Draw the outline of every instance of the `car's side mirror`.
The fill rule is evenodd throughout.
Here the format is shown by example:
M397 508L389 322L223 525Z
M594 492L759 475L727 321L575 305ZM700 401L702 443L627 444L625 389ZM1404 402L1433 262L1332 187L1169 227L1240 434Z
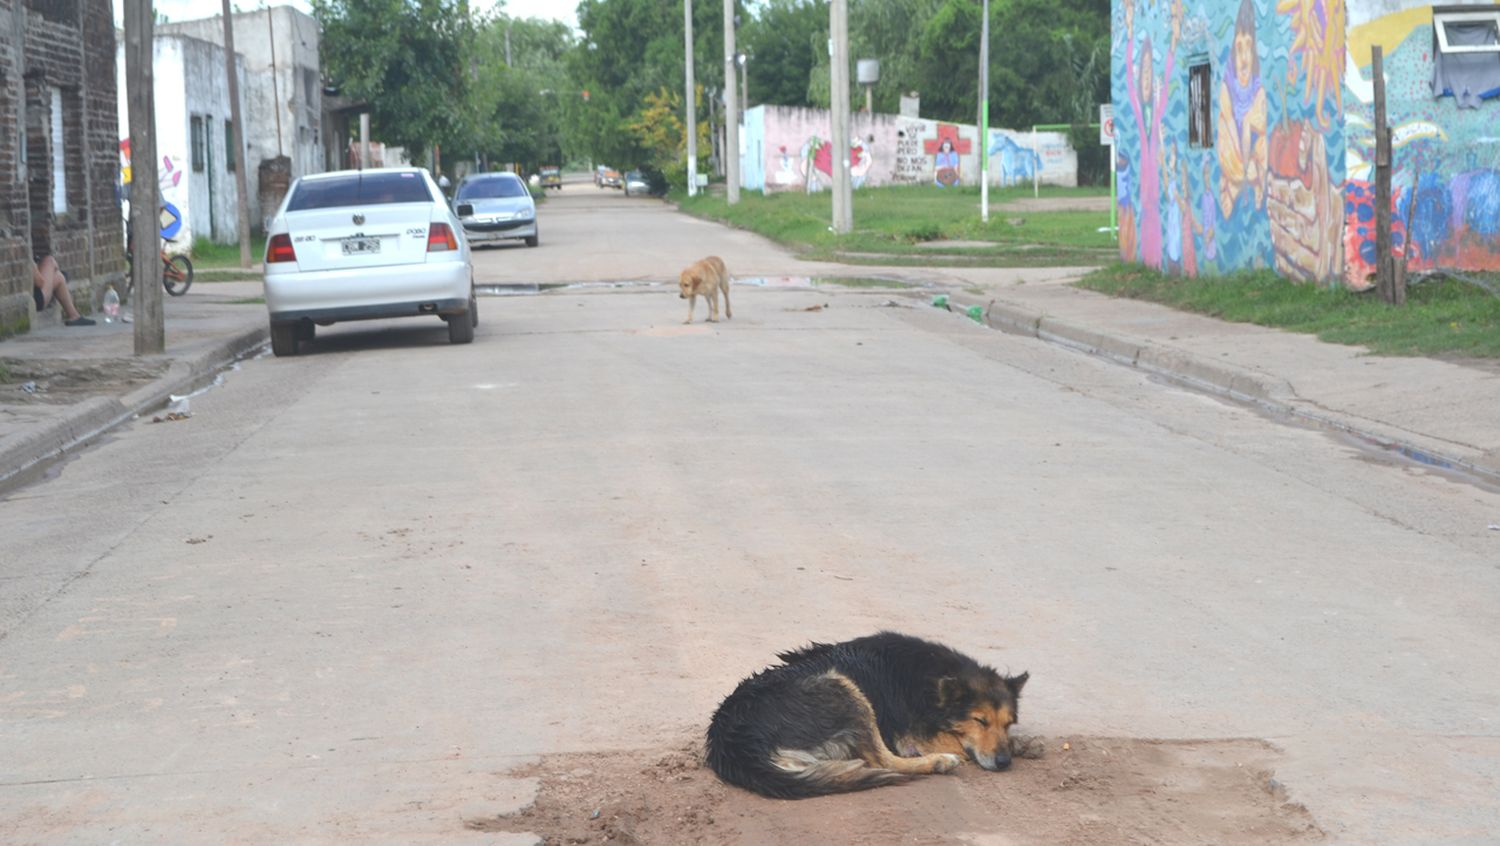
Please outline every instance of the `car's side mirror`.
M470 203L461 203L457 205L456 211L459 217L468 217L474 215L474 206Z

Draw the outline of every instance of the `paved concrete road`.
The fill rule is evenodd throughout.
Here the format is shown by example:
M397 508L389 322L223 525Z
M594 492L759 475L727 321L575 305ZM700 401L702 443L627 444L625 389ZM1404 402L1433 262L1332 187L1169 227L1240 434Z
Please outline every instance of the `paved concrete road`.
M1335 438L1146 380L1137 372L980 328L948 312L885 306L886 293L739 288L731 323L684 327L675 292L637 286L484 300L476 343L451 347L438 321L334 326L301 358L252 360L193 403L190 421L132 426L0 504L0 840L25 843L498 843L462 823L525 803L535 783L507 774L536 754L673 747L700 732L717 700L778 649L890 627L943 639L1003 668L1031 670L1024 714L1029 730L1046 735L1268 739L1285 751L1275 776L1337 841L1355 843L1493 842L1498 834L1500 558L1496 553L1500 495L1409 466L1391 465ZM764 274L798 263L750 236L680 219L659 205L581 186L546 204L542 247L490 250L479 261L489 281L671 278L686 257L713 251Z

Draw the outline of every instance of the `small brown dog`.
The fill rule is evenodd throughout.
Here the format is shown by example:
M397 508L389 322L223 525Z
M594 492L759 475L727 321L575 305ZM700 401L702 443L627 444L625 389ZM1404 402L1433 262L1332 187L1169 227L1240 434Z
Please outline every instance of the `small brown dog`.
M711 256L693 263L680 273L680 297L689 301L689 310L685 324L691 324L696 297L701 294L707 299L709 310L708 322L718 322L718 294L722 291L724 302L724 313L727 320L732 318L729 296L730 277L722 258Z

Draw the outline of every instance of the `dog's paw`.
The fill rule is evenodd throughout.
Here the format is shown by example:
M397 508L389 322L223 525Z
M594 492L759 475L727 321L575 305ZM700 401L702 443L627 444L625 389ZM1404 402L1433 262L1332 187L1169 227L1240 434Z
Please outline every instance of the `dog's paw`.
M940 753L935 756L935 762L933 768L933 773L947 773L952 771L961 765L962 761L961 757L955 754L947 753Z
M718 320L714 318L708 318L706 322L712 323L716 323L719 321Z

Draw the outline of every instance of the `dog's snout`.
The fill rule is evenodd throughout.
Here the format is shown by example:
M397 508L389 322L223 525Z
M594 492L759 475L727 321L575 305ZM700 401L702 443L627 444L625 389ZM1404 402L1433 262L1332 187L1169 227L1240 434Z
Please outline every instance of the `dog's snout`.
M680 293L679 296L680 299L685 299L686 297L686 295L682 293Z
M982 768L989 771L1003 771L1009 769L1012 763L1012 757L1007 751L1001 750L993 754L987 754L981 753L977 750L971 750L970 754L978 765Z

